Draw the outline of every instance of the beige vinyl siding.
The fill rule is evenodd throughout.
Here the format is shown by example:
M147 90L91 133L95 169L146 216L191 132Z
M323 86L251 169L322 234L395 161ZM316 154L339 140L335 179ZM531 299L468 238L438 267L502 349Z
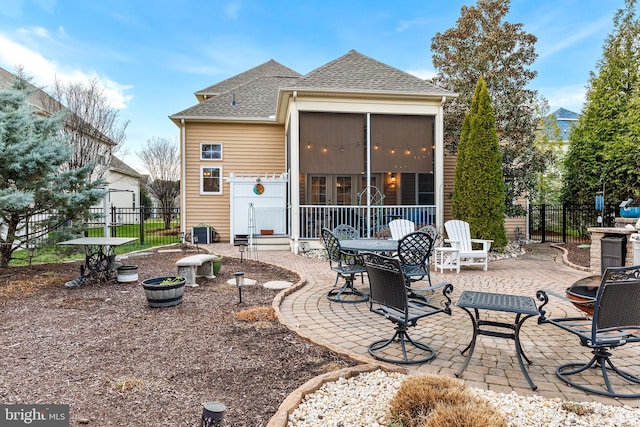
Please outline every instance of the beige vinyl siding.
M230 184L223 179L233 172L237 175L280 174L285 172L285 142L284 127L280 124L259 124L193 123L187 122L185 134L185 190L186 212L185 223L189 234L193 225L206 224L213 226L220 235L222 241L230 241ZM201 166L222 167L222 195L200 195L200 174ZM200 147L200 143L222 143L222 160L200 160Z
M453 218L452 207L451 203L454 186L455 169L457 160L457 156L448 153L445 149L443 171L443 195L444 201L443 212L444 222Z

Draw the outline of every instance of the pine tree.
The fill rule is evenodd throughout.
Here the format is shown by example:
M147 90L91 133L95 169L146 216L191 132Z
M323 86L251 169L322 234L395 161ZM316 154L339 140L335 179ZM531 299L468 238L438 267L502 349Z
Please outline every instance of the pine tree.
M636 0L626 0L624 9L619 10L614 18L614 30L605 41L602 58L598 62L598 74L592 73L588 87L586 103L580 116L570 135L570 148L566 158L563 195L564 200L575 203L592 203L595 194L604 187L606 202L617 203L631 196L640 197L640 171L638 167L640 156L640 146L636 130L639 116L637 99L640 82L640 24L634 12Z
M465 119L468 124L468 133L463 141L463 160L458 159L456 167L456 177L461 176L462 180L454 182L454 194L457 199L463 199L463 210L454 212L458 218L468 222L471 230L472 238L490 239L494 241L494 247L499 248L506 246L507 240L504 224L504 183L502 175L502 159L499 149L496 127L496 121L488 90L484 80L481 76L478 81L472 103L471 113ZM458 195L459 185L462 191Z
M29 93L27 80L19 75L10 89L0 90L0 268L7 267L14 251L34 243L35 238L44 238L50 230L67 221L73 221L85 215L89 208L103 198L105 189L99 188L105 184L100 181L89 182L89 167L62 171L61 166L65 164L72 152L61 131L65 118L62 113L48 117L37 113L27 100Z

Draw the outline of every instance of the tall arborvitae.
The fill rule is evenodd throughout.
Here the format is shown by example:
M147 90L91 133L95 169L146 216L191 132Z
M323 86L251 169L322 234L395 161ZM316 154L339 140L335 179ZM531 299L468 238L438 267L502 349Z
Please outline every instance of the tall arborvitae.
M458 218L469 222L473 238L490 239L494 241L494 247L499 248L506 246L507 240L504 222L505 205L504 200L504 182L502 172L502 159L499 149L495 116L485 81L482 76L478 81L472 103L472 108L468 120L468 134L465 138L463 160L456 165L456 177L461 176L463 181L454 183L454 195L461 185L461 193L455 196L464 198L464 210L459 213Z

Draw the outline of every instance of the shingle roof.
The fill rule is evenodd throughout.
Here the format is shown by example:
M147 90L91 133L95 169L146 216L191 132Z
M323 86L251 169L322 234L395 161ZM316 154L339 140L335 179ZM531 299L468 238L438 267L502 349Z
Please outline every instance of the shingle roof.
M261 77L269 76L276 77L299 77L302 75L279 63L272 59L258 66L232 77L201 90L197 91L195 95L218 95L230 91L255 79Z
M142 176L141 174L118 158L114 156L111 156L110 161L110 168L115 171L131 176L135 178L141 178Z
M294 86L294 88L307 88L346 91L352 90L374 92L405 93L411 93L441 96L454 96L454 93L439 87L429 82L366 56L352 49L347 54L316 69L303 76Z
M404 94L412 94L428 96L456 96L451 92L419 78L363 55L353 49L345 55L314 70L304 76L272 60L195 93L204 101L171 116L174 120L184 118L254 119L275 120L279 90L317 90L343 92ZM205 95L212 98L204 99ZM231 105L234 99L236 105Z
M298 77L285 77L261 76L239 86L234 87L223 93L173 115L172 118L192 117L229 118L249 118L272 119L276 112L278 91L280 88L289 86L295 82ZM236 105L231 105L234 98Z
M562 141L568 141L570 132L572 128L576 123L578 119L579 115L577 113L567 110L563 108L560 108L550 115L554 117L557 125L560 130Z

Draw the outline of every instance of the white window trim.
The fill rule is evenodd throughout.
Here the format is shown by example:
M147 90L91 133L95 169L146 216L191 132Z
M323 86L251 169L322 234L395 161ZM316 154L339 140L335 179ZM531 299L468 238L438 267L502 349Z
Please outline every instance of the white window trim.
M204 165L200 165L200 180L199 178L200 185L200 195L223 195L223 187L224 183L223 176L223 170L222 166ZM219 182L220 180L220 192L205 192L203 188L204 188L203 183L203 171L205 168L210 169L219 169L220 173Z
M222 161L223 159L223 143L221 142L201 142L200 145L200 152L199 156L201 161ZM219 159L215 159L203 158L202 153L203 144L204 145L219 145L220 147L220 157Z

